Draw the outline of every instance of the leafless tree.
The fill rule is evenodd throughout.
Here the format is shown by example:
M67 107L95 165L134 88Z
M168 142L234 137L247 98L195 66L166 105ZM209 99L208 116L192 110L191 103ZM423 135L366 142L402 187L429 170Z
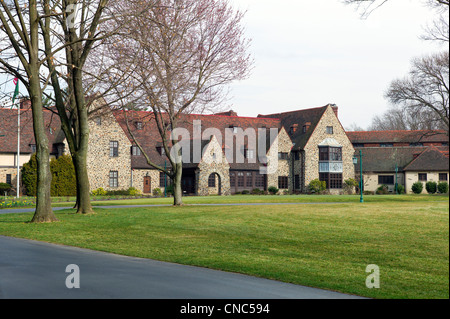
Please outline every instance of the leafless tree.
M431 113L435 119L438 119L443 127L449 132L449 51L414 59L412 63L412 69L405 78L394 80L391 84L386 94L386 98L392 103L403 107L413 112L424 112Z
M222 101L226 93L225 89L232 81L244 79L248 75L252 61L247 51L250 42L244 37L242 23L244 13L233 10L228 0L163 0L153 1L148 0L139 2L152 4L145 14L127 15L128 24L121 21L122 14L118 14L117 23L124 25L119 36L110 40L109 51L111 59L116 67L111 73L113 78L124 72L132 72L126 85L116 87L116 95L125 97L121 105L126 109L142 109L151 111L152 119L157 127L171 168L166 169L151 161L140 144L135 138L130 128L129 132L147 159L148 164L157 169L164 172L172 179L174 187L174 205L182 205L182 191L181 187L182 165L180 153L171 151L171 147L175 147L179 141L177 136L170 134L178 128L181 115L195 111L201 113L207 108L212 108ZM127 10L132 6L136 6L133 1L121 2L120 8Z

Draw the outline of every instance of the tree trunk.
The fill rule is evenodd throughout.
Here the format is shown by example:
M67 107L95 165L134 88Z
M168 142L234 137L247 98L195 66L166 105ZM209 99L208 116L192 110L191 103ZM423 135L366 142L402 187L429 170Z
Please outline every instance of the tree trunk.
M76 204L74 208L76 208L78 214L90 214L94 213L91 203L90 196L90 185L88 176L88 172L86 162L87 157L85 153L83 154L80 152L73 156L72 157L76 173L77 195Z
M53 212L51 205L51 183L52 177L50 169L49 154L49 145L45 130L43 115L42 100L40 94L31 94L33 123L36 144L37 156L37 195L36 210L31 222L37 222L35 223L57 221L57 219ZM37 81L33 79L30 80L30 93L40 92L39 76L36 76Z
M181 206L183 205L182 196L182 163L176 163L175 166L175 174L173 180L174 185L173 190L174 194L174 206Z

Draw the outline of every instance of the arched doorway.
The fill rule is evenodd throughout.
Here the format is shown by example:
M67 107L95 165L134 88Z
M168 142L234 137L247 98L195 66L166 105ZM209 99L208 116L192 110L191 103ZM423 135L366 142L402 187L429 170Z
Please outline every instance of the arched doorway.
M214 172L210 174L208 178L208 186L209 194L212 195L222 195L222 184L221 177L218 173Z

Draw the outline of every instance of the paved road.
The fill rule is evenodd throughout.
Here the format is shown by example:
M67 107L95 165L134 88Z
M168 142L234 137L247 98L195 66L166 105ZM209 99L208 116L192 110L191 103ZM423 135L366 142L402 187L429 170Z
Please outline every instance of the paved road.
M130 257L47 243L0 236L0 298L59 299L95 298L100 299L114 298L119 299L283 299L344 299L357 297L334 292L231 273L202 268ZM73 272L66 272L66 267L70 264L77 264L80 272L80 288L66 288L66 280L68 276L73 276Z

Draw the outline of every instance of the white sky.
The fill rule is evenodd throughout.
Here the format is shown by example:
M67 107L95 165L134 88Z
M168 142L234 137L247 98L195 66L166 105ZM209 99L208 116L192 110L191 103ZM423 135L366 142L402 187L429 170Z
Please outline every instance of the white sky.
M392 80L406 75L410 68L410 62L412 58L440 50L435 44L419 39L424 27L432 22L435 13L423 5L422 0L390 0L371 14L367 19L363 20L355 6L344 5L341 0L233 0L237 9L248 10L244 22L246 29L246 36L252 39L251 52L255 59L255 66L249 79L232 85L231 97L232 109L242 116L252 116L323 106L329 103L337 104L339 108L339 117L343 126L347 127L353 123L365 129L369 126L374 115L381 114L389 107L388 101L384 99L384 93Z

